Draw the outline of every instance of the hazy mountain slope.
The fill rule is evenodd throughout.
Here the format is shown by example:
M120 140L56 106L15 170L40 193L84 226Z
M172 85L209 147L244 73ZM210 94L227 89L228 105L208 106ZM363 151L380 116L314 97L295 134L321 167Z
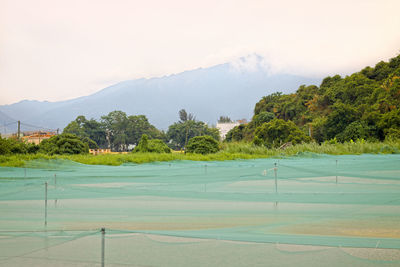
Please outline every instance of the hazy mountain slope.
M183 108L196 115L196 118L214 124L220 115L226 115L234 119L251 118L254 105L261 97L276 91L281 91L286 93L293 92L302 84L320 84L320 79L310 78L286 74L268 75L262 67L248 71L236 69L227 63L208 68L192 70L177 74L158 78L130 80L122 82L106 88L94 94L88 96L61 102L54 102L22 101L12 105L0 106L0 110L6 114L27 123L53 128L63 128L78 115L84 115L88 118L97 118L114 110L122 110L129 114L145 114L157 128L165 129L172 123L178 119L178 111Z
M0 111L0 134L4 134L3 135L8 133L13 132L16 130L17 126L13 124L10 125L10 123L17 121L6 114Z

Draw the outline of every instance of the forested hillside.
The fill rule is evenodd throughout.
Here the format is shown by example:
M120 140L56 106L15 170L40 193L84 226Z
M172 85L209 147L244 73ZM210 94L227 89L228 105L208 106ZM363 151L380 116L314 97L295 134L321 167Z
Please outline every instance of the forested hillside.
M375 141L400 137L400 55L386 62L381 61L373 67L367 67L358 72L343 78L337 75L323 79L321 85L300 86L298 90L292 94L273 93L264 97L255 105L253 118L249 124L237 126L227 134L227 141L236 141L243 140L252 141L257 144L264 144L268 146L276 146L284 142L292 142L296 143L313 139L318 142L323 142L329 140L333 142L341 142L360 139Z

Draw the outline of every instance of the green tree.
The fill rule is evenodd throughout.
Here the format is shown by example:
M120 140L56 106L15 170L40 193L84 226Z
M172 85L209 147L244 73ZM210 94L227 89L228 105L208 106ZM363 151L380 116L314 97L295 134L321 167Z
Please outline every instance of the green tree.
M268 123L269 122L273 119L275 118L275 117L274 113L270 112L263 111L253 117L253 120L255 128L259 127L260 126L264 123Z
M126 113L121 111L113 111L106 115L101 117L101 122L105 128L106 136L108 142L108 146L115 151L126 151L128 146L128 137L126 129L128 125L128 119Z
M43 140L38 147L40 147L39 151L50 155L57 154L81 154L88 153L89 147L87 143L82 142L80 138L73 134L62 133L64 134L54 136L48 139Z
M336 102L332 107L332 112L328 115L325 127L327 138L330 139L334 138L337 134L342 133L350 123L359 119L359 115L357 109L348 104L344 104L340 102Z
M161 140L157 139L151 139L149 140L147 135L143 134L138 144L133 151L135 153L139 152L144 153L171 153L171 149Z
M167 140L169 140L169 146L174 149L183 149L187 144L188 140L196 136L208 135L212 136L215 140L219 140L219 130L215 128L210 128L203 122L192 119L183 121L180 115L180 121L169 126L167 133ZM193 118L195 116L190 116Z
M74 134L81 138L83 140L87 140L86 137L95 142L95 144L91 143L89 148L95 148L99 147L106 148L107 146L106 133L104 128L102 124L93 119L88 120L83 116L78 116L75 120L70 123L64 128L63 133L67 133Z
M247 130L247 128L245 124L239 124L241 125L236 126L229 131L228 132L226 135L225 140L228 142L236 142L244 140L246 136Z
M129 116L128 118L128 122L126 130L127 134L127 139L129 144L138 144L140 139L143 134L145 134L151 138L154 139L158 139L165 140L165 134L149 123L148 119L143 115L139 115L135 116Z
M261 126L257 128L255 132L255 136L259 139L263 141L265 146L270 147L278 147L283 144L288 142L292 142L292 144L295 144L312 141L310 137L305 135L305 133L300 130L292 121L285 121L281 119L274 119L267 123L262 124Z

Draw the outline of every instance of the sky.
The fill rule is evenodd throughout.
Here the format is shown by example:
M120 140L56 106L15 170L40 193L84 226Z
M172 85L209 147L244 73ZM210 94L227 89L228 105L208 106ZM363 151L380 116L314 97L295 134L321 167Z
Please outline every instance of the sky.
M182 0L155 1L115 0L0 0L0 105L14 103L24 99L56 101L69 99L90 94L123 80L164 76L201 67L207 67L227 62L236 62L238 58L256 54L265 58L270 72L283 72L318 77L337 74L345 75L382 60L386 61L400 53L400 0L278 0L204 0L200 1Z

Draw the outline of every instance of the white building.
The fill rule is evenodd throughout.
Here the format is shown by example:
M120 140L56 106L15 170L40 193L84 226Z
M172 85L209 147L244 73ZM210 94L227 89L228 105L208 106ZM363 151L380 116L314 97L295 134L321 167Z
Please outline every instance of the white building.
M216 124L216 128L219 129L220 133L221 140L224 140L226 136L227 133L236 126L240 125L240 122L231 122L229 123L218 123Z

